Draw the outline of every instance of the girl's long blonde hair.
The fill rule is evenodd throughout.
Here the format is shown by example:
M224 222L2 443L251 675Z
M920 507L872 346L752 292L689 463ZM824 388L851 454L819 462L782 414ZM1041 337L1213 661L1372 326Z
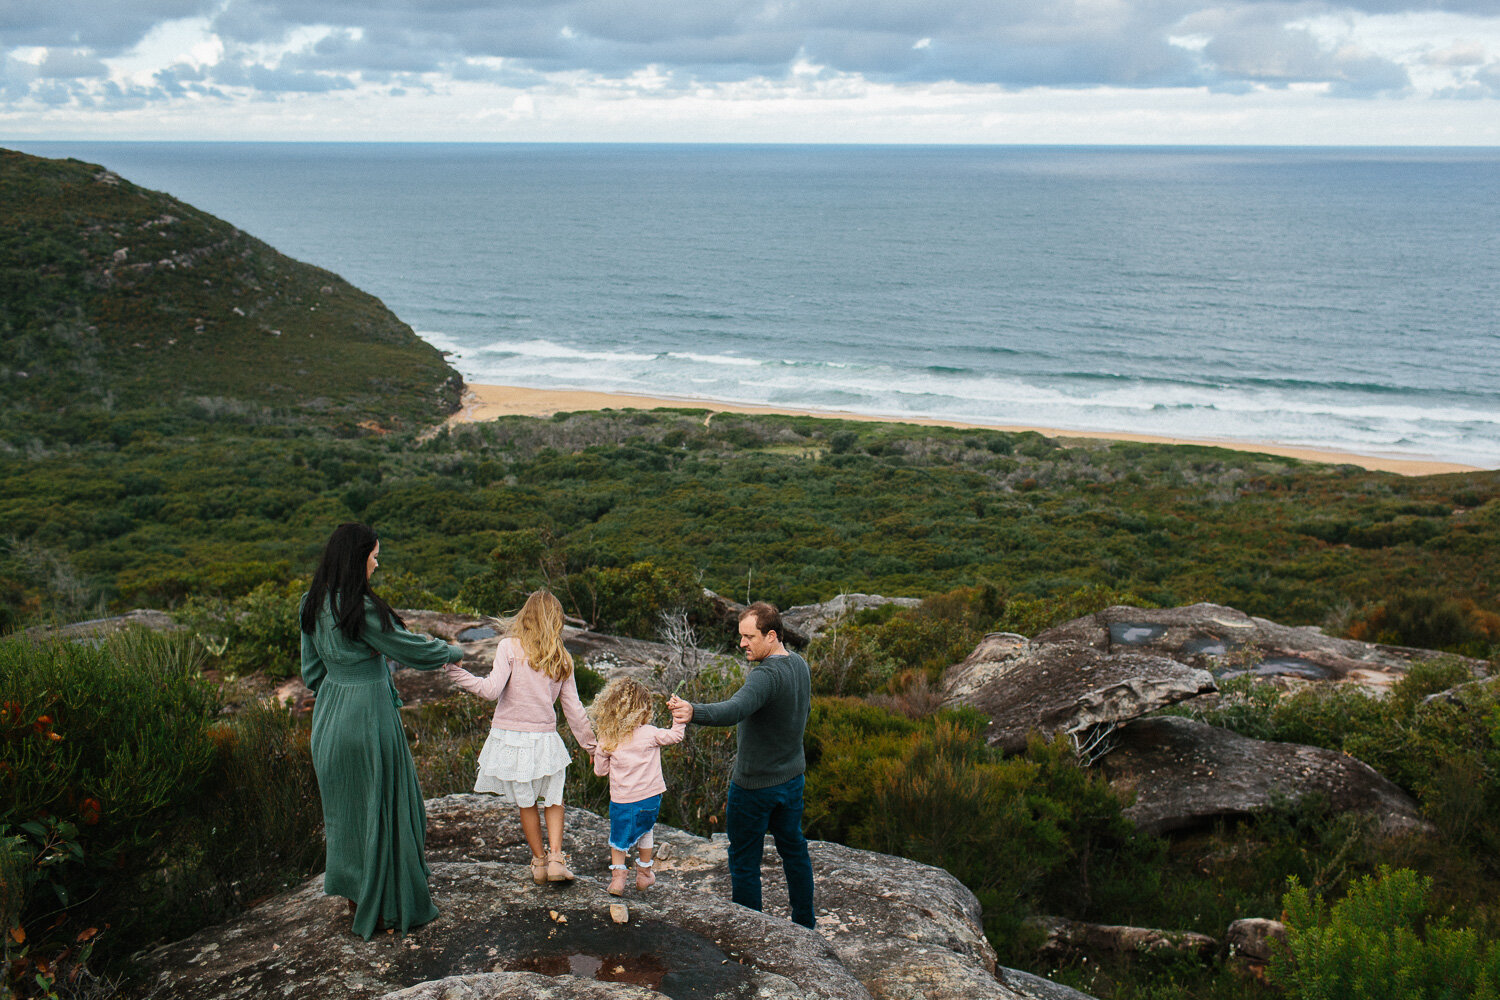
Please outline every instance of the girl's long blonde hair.
M587 710L599 745L605 752L612 752L640 726L650 721L652 710L652 696L644 685L631 677L618 677L609 681Z
M573 660L562 643L563 610L559 600L546 589L532 592L519 612L514 617L494 619L506 637L516 638L522 647L530 666L553 680L563 680L573 672Z

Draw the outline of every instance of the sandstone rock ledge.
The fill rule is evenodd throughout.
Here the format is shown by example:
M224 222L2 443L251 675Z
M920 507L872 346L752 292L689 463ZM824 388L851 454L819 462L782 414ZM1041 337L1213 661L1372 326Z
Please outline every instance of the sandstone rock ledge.
M156 996L201 1000L235 1000L261 997L414 1000L509 1000L513 998L733 998L860 1000L1004 1000L1085 995L1025 975L998 979L994 953L982 935L979 906L970 892L944 871L907 860L814 841L819 929L813 932L787 921L784 885L774 848L767 846L765 914L730 904L724 837L704 839L659 825L657 842L671 844L656 887L647 893L628 891L629 922L613 923L609 907L622 901L605 893L607 820L581 809L569 808L565 844L579 878L573 885L535 885L524 862L528 856L514 810L485 795L453 795L429 801L429 857L439 918L403 937L384 933L368 943L351 934L343 900L323 896L320 875L238 917L149 954Z

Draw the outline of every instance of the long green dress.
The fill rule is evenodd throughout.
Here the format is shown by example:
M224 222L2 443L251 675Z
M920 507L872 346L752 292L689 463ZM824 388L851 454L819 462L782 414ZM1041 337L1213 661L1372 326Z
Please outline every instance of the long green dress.
M424 802L398 711L400 701L383 657L416 669L434 669L463 658L463 649L440 640L423 638L397 626L382 632L376 607L367 599L361 640L351 643L339 630L327 606L320 612L314 634L301 633L301 665L303 680L316 695L311 734L311 752L321 795L326 843L325 893L354 899L357 907L352 929L368 940L375 932L377 921L401 931L430 921L438 915L426 885L430 870L424 858L426 823Z

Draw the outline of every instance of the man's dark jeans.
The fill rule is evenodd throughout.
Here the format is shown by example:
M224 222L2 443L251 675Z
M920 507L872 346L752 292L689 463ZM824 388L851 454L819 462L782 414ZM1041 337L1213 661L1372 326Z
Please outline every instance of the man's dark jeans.
M766 788L748 790L730 782L726 822L729 845L729 864L733 902L758 911L762 909L761 872L764 836L768 831L773 837L785 872L793 922L811 928L815 926L813 903L813 874L806 840L802 831L804 777L800 775L784 783Z

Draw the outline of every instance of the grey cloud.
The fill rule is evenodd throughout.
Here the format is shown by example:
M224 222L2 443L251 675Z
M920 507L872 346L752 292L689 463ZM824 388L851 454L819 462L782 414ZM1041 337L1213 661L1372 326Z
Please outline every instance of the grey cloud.
M1475 66L1482 65L1486 62L1484 48L1479 43L1457 43L1446 49L1426 53L1420 61L1427 65L1452 67Z
M1493 13L1495 0L1222 0L1121 0L1109 6L1080 0L1027 3L1001 0L6 0L0 0L0 43L62 46L84 61L119 52L160 20L191 15L207 16L232 53L209 81L194 81L177 69L162 79L162 94L206 84L264 89L268 94L346 89L357 79L418 88L417 73L533 84L540 74L569 70L621 77L653 64L680 85L782 75L799 56L834 71L894 82L950 80L1008 86L1207 86L1224 93L1304 81L1328 83L1343 96L1398 92L1410 85L1401 66L1368 53L1325 50L1311 34L1285 26L1301 16L1342 11L1444 10ZM271 67L238 64L243 46L285 41L297 28L332 25L333 33ZM1428 55L1434 65L1475 66L1471 51L1457 47ZM1167 41L1179 34L1200 34L1211 39L1201 52L1188 51ZM503 58L500 71L472 60Z
M257 63L242 64L229 62L215 66L211 78L220 85L246 87L268 94L291 93L319 93L351 89L355 86L354 81L344 76L270 67Z
M283 69L379 73L422 73L439 69L452 60L451 50L433 42L406 32L394 32L383 30L365 32L364 37L358 38L348 31L335 32L321 39L308 50L287 55L280 63Z
M100 78L108 75L108 67L96 57L86 52L71 50L51 49L37 69L37 77L45 79L61 79Z
M1225 79L1251 81L1277 86L1300 82L1326 82L1332 84L1330 92L1338 96L1362 96L1403 91L1410 87L1410 78L1405 69L1390 60L1359 50L1344 48L1329 51L1307 30L1287 28L1281 24L1257 19L1249 22L1224 26L1204 48L1203 56L1216 73Z
M0 5L0 44L6 47L23 45L81 47L93 50L96 55L106 57L128 50L159 22L208 14L218 5L212 0L5 0Z

